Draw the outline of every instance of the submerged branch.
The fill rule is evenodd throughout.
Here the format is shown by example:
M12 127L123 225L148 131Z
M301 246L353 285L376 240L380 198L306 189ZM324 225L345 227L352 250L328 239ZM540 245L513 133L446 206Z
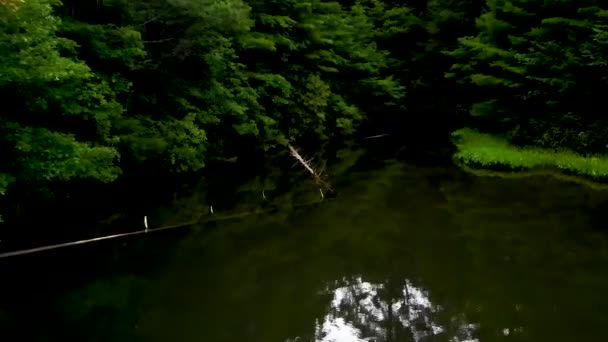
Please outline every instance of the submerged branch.
M303 166L308 173L310 173L315 183L319 188L322 198L325 198L323 188L325 188L326 192L333 192L333 190L329 184L323 180L322 176L322 172L316 171L314 167L311 165L310 161L305 160L292 145L288 145L289 150L291 155L296 159L299 164Z
M317 177L318 175L310 165L309 163L305 161L295 148L290 145L289 144L289 148L291 155L295 157L298 162L309 172L310 172L313 177Z

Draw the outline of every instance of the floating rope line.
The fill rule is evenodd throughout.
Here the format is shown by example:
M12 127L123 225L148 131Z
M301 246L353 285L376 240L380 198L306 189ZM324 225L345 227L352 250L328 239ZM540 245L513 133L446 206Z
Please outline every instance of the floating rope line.
M0 259L9 257L22 255L51 250L66 247L80 245L107 240L161 231L192 226L197 224L235 219L255 215L271 212L277 209L275 206L274 208L262 209L238 213L217 217L216 216L203 219L199 219L175 225L172 225L148 229L147 215L144 218L145 229L131 232L112 235L89 239L75 241L56 244L33 248L1 253L0 254ZM322 201L312 201L310 202L294 205L293 208L308 206L320 203Z
M8 252L0 253L0 259L9 257L22 255L51 250L66 247L78 245L131 236L191 226L196 224L234 219L252 215L256 215L276 210L276 206L275 208L238 213L221 217L208 218L203 220L196 220L180 224L149 229L148 224L147 216L144 216L144 230L118 234L95 238L56 244L39 247ZM321 197L320 201L314 201L292 206L295 208L317 204L322 202L325 198L322 188L324 186L331 191L331 187L326 182L322 180L322 175L313 168L308 161L304 160L294 147L289 145L290 154L295 157L298 162L310 173L319 187L319 191ZM362 139L374 139L389 136L389 134L380 134L366 137ZM209 206L209 213L213 215L214 211L212 206ZM262 197L266 200L265 192L262 189Z
M147 228L143 230L125 233L118 234L95 238L83 240L68 242L21 250L9 252L1 253L0 258L3 258L39 252L65 247L85 244L95 242L130 236L145 233L153 232L170 229L183 227L197 223L198 222L189 222L181 224L172 226L168 226L150 229Z

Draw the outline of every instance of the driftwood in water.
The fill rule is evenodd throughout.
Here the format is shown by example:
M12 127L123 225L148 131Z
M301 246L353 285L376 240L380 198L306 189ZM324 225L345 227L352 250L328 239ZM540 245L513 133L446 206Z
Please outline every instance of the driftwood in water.
M322 171L318 171L313 167L311 163L303 158L293 146L289 145L290 154L298 161L311 176L316 185L319 187L319 191L322 198L325 198L326 195L335 196L335 191L331 188L330 184L323 179L323 175Z

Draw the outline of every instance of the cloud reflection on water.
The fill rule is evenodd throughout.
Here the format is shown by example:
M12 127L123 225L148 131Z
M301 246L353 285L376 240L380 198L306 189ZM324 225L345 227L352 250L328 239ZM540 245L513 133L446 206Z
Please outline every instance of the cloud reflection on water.
M443 310L441 306L433 304L430 299L427 291L414 285L410 281L406 280L401 289L401 298L391 298L387 301L382 294L386 290L384 284L376 284L364 281L360 276L350 280L343 279L348 285L326 290L333 295L329 312L324 318L322 322L316 321L315 342L369 342L414 341L419 342L430 341L446 333L446 327L439 323L435 316ZM450 324L458 327L447 340L451 342L479 342L474 336L478 326L474 324L466 323L462 317L453 318ZM446 335L441 340L446 341Z

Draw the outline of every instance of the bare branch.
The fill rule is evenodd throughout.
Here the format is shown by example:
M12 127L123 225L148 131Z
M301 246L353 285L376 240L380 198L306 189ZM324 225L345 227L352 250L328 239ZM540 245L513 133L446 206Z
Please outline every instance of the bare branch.
M138 25L141 26L145 26L147 24L157 20L161 18L161 16L156 16L158 17L154 17Z
M310 173L315 183L318 185L323 198L324 196L323 191L320 189L324 187L329 191L331 191L331 187L328 183L324 181L322 173L317 171L310 163L310 161L305 160L297 151L293 146L289 145L288 146L291 155L295 158L298 163L303 166L308 173Z
M162 18L164 16L170 11L166 10L160 14L156 16L151 18L140 24L138 25L141 26L145 26L145 25L155 21Z
M157 43L161 43L173 40L176 38L168 38L166 39L155 40L149 41L143 41L143 43L150 44Z

